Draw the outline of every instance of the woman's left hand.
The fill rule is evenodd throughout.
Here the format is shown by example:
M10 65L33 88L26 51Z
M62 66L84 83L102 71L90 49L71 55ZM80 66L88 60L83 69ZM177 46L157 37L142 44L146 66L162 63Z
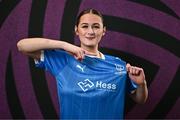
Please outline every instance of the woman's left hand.
M145 81L145 77L144 70L142 68L134 66L132 66L128 63L126 66L127 71L130 78L132 80L137 84L140 85L144 83Z

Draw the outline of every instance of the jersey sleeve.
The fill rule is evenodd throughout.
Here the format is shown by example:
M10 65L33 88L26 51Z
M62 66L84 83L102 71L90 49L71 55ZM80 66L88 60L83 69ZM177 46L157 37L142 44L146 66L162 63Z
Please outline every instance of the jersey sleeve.
M41 50L41 55L40 60L35 60L35 63L36 67L42 68L48 71L49 71L55 76L67 65L68 61L69 54L65 51L61 50L43 50L42 52Z
M128 73L127 72L126 83L126 90L128 93L132 93L136 90L137 86L138 85L134 83L129 77ZM116 62L120 64L123 64L124 66L124 68L126 68L126 64L127 64L125 61L118 57L115 57Z
M127 73L127 85L126 83L127 87L126 85L127 91L129 94L131 93L134 93L137 88L137 84L135 84L129 77Z

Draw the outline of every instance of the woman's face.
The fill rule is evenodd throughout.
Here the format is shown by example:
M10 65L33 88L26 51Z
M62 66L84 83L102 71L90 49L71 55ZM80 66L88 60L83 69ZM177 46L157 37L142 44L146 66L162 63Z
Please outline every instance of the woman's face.
M97 47L102 37L105 33L105 27L103 27L103 25L101 17L98 17L100 16L93 14L89 13L87 14L83 14L85 15L81 16L78 26L75 27L75 31L77 36L78 34L81 43L81 47Z

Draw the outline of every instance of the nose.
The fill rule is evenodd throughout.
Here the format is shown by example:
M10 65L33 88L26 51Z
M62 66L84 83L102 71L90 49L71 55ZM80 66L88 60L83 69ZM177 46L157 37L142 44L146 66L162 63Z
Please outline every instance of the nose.
M95 34L93 29L94 28L90 27L88 29L88 34L91 35Z

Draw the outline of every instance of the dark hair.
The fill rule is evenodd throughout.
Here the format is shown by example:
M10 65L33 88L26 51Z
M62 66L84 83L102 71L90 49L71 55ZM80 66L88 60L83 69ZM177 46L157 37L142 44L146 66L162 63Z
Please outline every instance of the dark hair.
M76 20L76 25L77 27L80 21L81 16L85 15L83 14L88 14L89 13L94 14L100 17L102 21L104 27L104 20L102 14L98 11L94 9L90 8L92 9L87 9L82 11L78 16Z

